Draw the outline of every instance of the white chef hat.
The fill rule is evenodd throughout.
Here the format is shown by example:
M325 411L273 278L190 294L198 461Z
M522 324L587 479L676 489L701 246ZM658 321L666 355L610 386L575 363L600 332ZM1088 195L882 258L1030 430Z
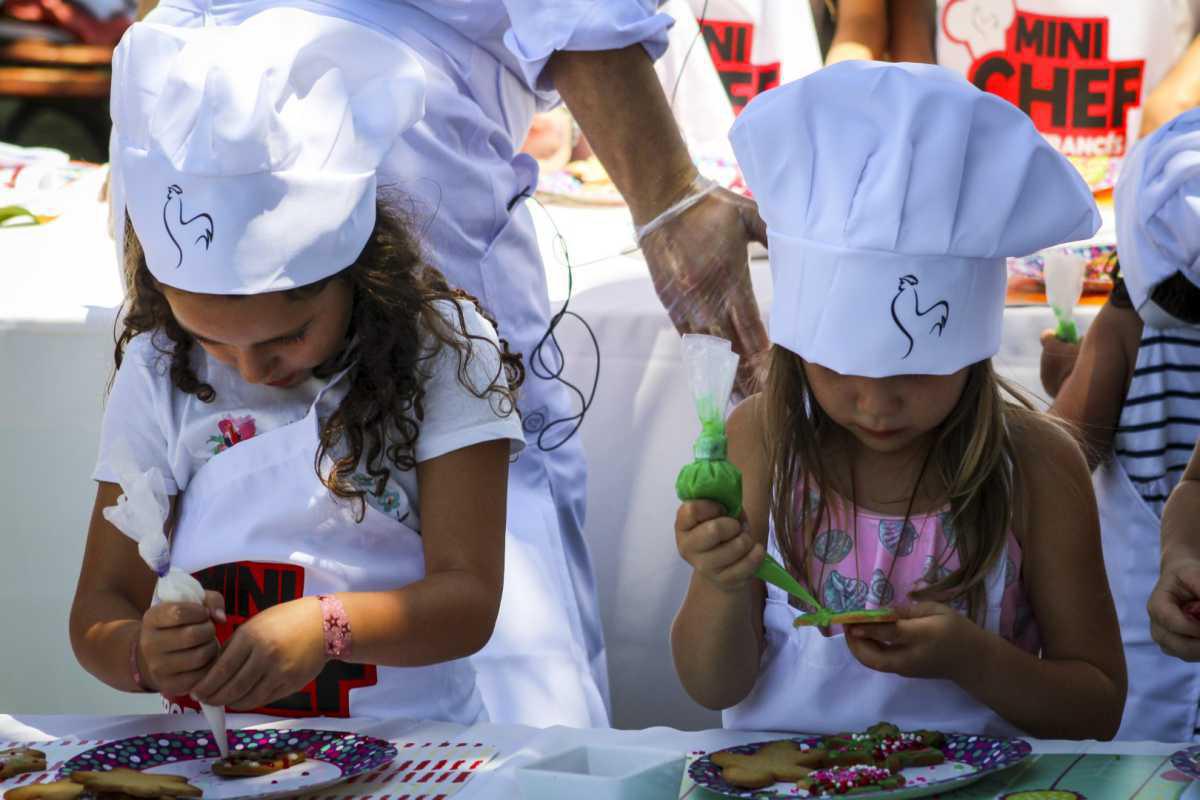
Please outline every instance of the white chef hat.
M1125 159L1114 193L1117 239L1121 271L1133 305L1144 318L1158 327L1170 327L1150 296L1158 284L1180 271L1194 286L1200 287L1200 109L1192 109L1180 115L1137 143Z
M139 22L126 33L114 54L112 112L114 127L113 158L124 182L125 204L152 274L164 284L197 293L252 294L288 289L318 281L354 263L375 227L376 168L398 135L423 116L425 79L422 67L400 42L352 22L290 8L271 8L234 26L182 28Z
M948 374L995 354L999 349L1006 282L1006 259L1093 235L1101 222L1090 191L1076 170L1046 142L1023 112L1003 99L981 91L950 71L931 65L842 62L758 96L748 104L730 132L735 152L767 226L774 292L769 331L773 342L839 373L875 377L903 374Z

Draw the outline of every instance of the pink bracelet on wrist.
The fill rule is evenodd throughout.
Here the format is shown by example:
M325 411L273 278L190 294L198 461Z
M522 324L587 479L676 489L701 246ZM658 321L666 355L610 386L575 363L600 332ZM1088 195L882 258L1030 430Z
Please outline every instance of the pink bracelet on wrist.
M139 691L147 693L154 691L144 683L138 664L138 647L140 639L140 631L139 634L132 639L130 650L130 670L132 678Z
M352 638L349 620L343 605L336 595L321 595L317 598L320 603L326 655L332 658L340 658L348 654L351 648Z

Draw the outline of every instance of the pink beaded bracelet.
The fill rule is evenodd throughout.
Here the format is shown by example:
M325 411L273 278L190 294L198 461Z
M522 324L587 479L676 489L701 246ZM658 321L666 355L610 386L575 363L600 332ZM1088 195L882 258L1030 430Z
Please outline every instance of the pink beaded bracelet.
M348 654L351 648L352 638L349 620L343 605L336 595L319 595L318 599L321 607L324 638L326 655L332 658L339 658Z

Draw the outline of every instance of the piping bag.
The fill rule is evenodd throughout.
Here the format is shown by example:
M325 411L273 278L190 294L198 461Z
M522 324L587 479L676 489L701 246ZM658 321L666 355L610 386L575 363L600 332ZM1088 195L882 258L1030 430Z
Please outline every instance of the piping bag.
M139 554L158 577L151 605L167 602L203 603L205 594L202 586L191 574L170 566L170 545L163 530L170 506L163 475L156 466L146 471L139 471L127 449L119 447L113 451L111 463L117 473L123 493L117 500L117 505L103 508L104 518L138 543ZM200 704L223 759L229 755L225 709L221 707Z
M701 433L693 447L694 460L682 468L676 480L676 492L681 501L704 499L720 503L729 517L738 518L742 510L742 476L740 470L726 459L725 413L735 377L739 360L729 341L718 337L686 333L682 338L683 354L695 407L701 423ZM824 627L834 624L893 621L897 618L893 609L876 609L835 612L825 607L808 591L768 552L754 575L794 596L815 610L796 619L795 625L818 625Z
M1075 343L1079 341L1077 329L1073 316L1073 310L1082 296L1084 284L1084 265L1083 260L1059 248L1043 253L1043 276L1048 302L1058 322L1055 334L1056 338L1064 342Z

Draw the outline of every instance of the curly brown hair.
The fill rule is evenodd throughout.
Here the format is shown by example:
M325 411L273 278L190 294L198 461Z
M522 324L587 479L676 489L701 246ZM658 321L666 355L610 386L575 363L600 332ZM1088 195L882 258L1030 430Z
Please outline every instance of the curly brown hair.
M314 370L314 375L327 378L349 362L349 390L334 412L323 421L314 466L320 479L336 496L356 502L360 521L365 511L365 490L350 481L361 461L373 482L373 494L383 494L392 469L406 471L416 467L415 448L424 414L425 387L433 361L445 346L458 352L458 381L476 398L487 399L500 417L516 413L516 391L525 379L521 355L510 351L506 339L500 338L498 347L487 338L469 333L461 304L451 302L455 314L451 320L435 305L441 301L467 301L495 327L496 323L473 296L450 286L440 271L427 264L407 221L390 201L379 200L374 230L359 257L347 268L318 282L286 291L285 296L302 299L317 294L331 281L346 280L352 291L352 314L346 337L347 348ZM115 349L115 365L120 368L128 342L143 332L162 333L169 342L153 336L153 347L169 361L169 374L174 387L207 403L215 400L215 389L198 378L194 365L195 339L177 323L160 285L148 269L142 248L127 217L125 232L126 301ZM486 389L477 389L467 375L478 342L498 350L500 365ZM327 455L333 460L328 474L320 468Z

